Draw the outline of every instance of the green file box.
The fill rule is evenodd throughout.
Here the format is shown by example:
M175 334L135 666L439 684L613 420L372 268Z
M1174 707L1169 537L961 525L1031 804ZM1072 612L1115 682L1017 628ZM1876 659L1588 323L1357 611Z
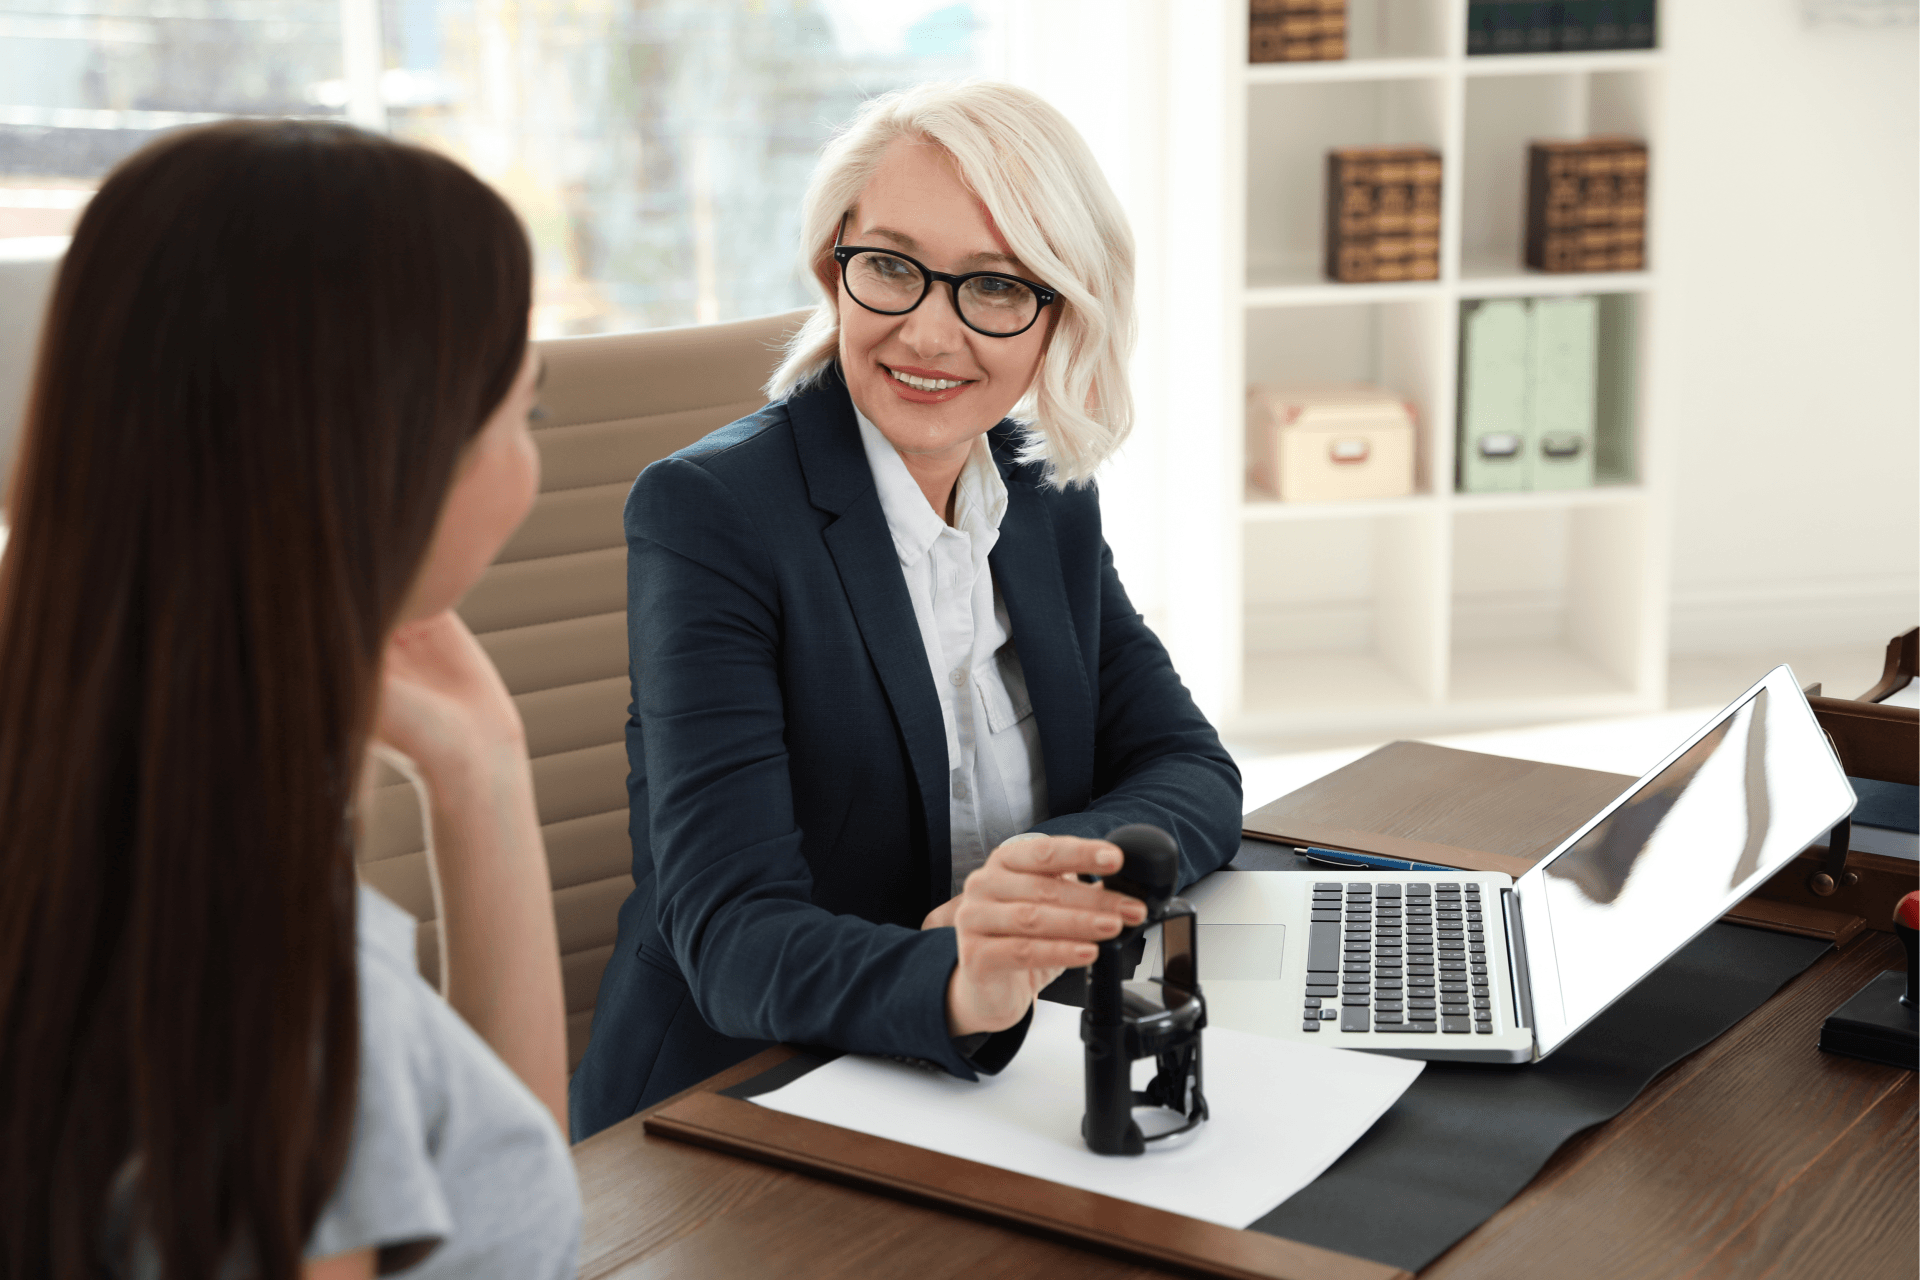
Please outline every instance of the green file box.
M1597 381L1595 434L1596 484L1630 484L1636 481L1635 401L1639 375L1636 365L1638 298L1632 295L1611 294L1598 297Z
M1560 490L1593 487L1595 467L1595 421L1599 300L1588 296L1539 298L1532 300L1532 333L1530 349L1533 458L1531 478L1535 490Z
M1533 450L1528 401L1529 319L1523 299L1499 299L1467 304L1463 317L1458 462L1458 489L1468 493L1525 491L1530 488Z

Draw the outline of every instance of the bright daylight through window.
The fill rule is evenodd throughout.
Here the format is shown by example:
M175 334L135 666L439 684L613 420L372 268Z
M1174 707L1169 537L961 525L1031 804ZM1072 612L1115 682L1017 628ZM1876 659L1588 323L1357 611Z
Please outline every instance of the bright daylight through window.
M343 118L448 152L500 189L524 217L538 253L537 335L560 336L722 320L789 309L809 300L794 268L800 197L819 147L863 98L922 80L998 72L1004 0L119 0L0 0L0 240L66 235L104 172L162 130L232 114Z

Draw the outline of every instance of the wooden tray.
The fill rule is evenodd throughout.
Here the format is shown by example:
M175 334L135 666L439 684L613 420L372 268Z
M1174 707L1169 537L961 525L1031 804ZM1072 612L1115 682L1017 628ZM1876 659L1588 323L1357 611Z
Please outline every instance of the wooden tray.
M1245 816L1243 833L1258 838L1360 852L1518 877L1634 781L1626 776L1403 741L1389 744ZM1364 813L1364 829L1354 818Z
M1412 1280L1409 1271L1253 1231L1234 1229L787 1114L719 1094L715 1089L759 1074L793 1057L795 1050L782 1046L767 1050L736 1069L676 1096L643 1117L647 1132L1002 1223L1105 1252L1234 1280Z

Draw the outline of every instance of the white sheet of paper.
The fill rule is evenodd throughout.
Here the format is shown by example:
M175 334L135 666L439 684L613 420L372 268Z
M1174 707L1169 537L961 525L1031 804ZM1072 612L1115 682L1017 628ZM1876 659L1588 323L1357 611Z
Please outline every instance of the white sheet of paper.
M1193 1134L1152 1145L1139 1157L1099 1156L1087 1149L1078 1131L1085 1103L1079 1009L1041 1001L1021 1052L1000 1075L971 1082L898 1062L847 1055L752 1101L772 1109L1231 1227L1244 1228L1313 1180L1372 1125L1420 1074L1421 1062L1285 1042L1220 1027L1203 1032L1203 1083L1212 1118ZM1143 1088L1153 1072L1152 1060L1136 1063L1135 1087Z

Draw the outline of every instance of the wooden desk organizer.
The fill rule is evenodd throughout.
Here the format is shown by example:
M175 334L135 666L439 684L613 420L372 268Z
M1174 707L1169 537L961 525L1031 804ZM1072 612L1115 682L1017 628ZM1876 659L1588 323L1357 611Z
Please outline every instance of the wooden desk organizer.
M1819 685L1808 686L1809 702L1849 777L1913 786L1920 781L1920 708L1884 705L1879 701L1912 681L1920 664L1920 627L1889 640L1881 680L1857 700L1823 697ZM1920 881L1920 866L1906 859L1848 850L1849 822L1836 827L1827 844L1813 846L1755 893L1755 897L1861 914L1872 929L1891 932L1895 904Z

